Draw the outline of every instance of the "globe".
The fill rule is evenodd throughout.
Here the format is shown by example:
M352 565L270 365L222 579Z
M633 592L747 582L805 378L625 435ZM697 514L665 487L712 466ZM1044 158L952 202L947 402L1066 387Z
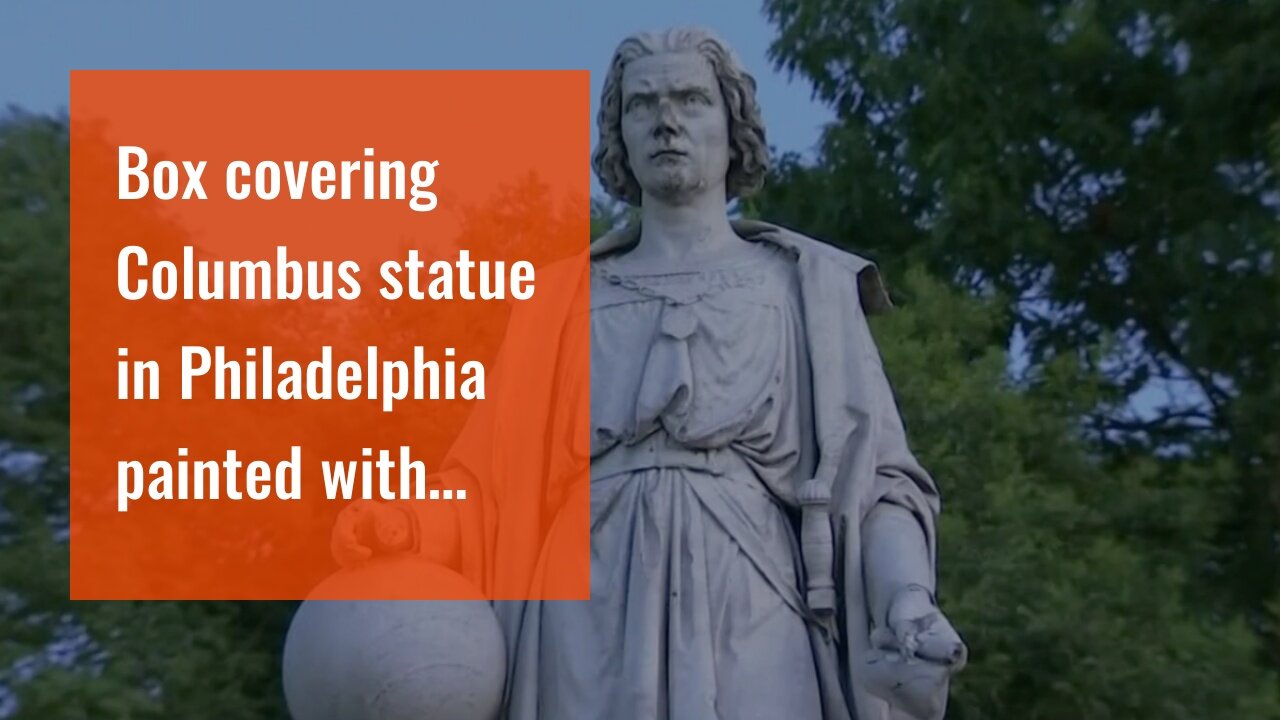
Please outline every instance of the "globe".
M284 644L283 683L287 705L294 720L492 720L499 713L506 669L504 640L491 606L458 573L417 558L405 556L377 559L337 573L320 584L294 615ZM392 598L440 596L471 599L431 600L392 599L379 601L336 599L365 596Z

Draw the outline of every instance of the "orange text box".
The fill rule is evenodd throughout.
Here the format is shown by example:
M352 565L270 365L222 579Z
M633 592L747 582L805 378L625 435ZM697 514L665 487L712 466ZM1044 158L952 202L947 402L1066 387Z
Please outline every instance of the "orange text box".
M302 599L322 584L331 597L443 599L471 592L498 599L581 599L589 593L589 459L583 456L589 411L587 296L589 86L586 72L380 72L80 71L72 73L71 330L71 596L75 599ZM432 582L413 570L422 562L386 562L335 578L330 532L349 495L402 507L416 529L411 553L448 565L468 582Z

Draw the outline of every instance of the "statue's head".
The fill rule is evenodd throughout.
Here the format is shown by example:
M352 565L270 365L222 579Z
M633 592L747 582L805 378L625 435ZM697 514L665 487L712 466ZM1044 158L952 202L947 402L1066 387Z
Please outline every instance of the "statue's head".
M673 202L723 186L726 201L753 193L761 187L768 165L768 149L754 79L745 71L729 47L707 31L693 28L679 28L657 33L644 33L625 38L617 48L604 84L598 117L599 141L592 164L606 192L636 206L646 194Z

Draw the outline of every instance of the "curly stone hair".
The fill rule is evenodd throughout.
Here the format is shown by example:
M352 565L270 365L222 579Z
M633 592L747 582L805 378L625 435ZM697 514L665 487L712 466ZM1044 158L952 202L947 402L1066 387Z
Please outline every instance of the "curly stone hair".
M698 28L675 28L659 33L642 33L625 38L616 49L603 88L598 116L599 144L592 158L592 165L604 189L612 196L631 205L640 205L641 189L631 170L621 131L622 103L622 77L626 66L635 59L660 53L696 51L712 65L729 112L730 161L726 179L726 200L749 196L761 188L770 163L762 116L756 97L756 81L745 71L729 46L709 32Z

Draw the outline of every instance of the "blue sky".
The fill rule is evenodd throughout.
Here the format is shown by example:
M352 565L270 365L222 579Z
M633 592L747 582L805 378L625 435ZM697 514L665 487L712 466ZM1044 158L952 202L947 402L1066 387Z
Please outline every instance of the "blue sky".
M728 41L757 78L771 144L780 150L806 152L817 142L821 125L832 117L827 109L811 100L809 86L774 70L765 53L775 34L754 0L493 0L393 2L214 0L207 2L103 2L99 0L3 0L0 4L0 103L48 113L67 106L69 69L134 69L433 69L586 69L591 71L595 98L615 44L629 32L687 24L707 26Z

